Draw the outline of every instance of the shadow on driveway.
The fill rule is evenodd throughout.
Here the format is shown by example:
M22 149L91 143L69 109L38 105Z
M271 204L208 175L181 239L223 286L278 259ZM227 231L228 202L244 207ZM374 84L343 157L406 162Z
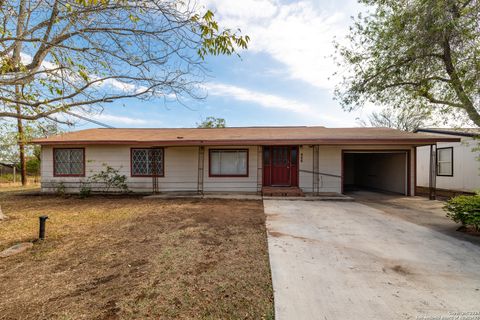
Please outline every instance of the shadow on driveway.
M458 231L457 230L462 224L458 224L446 217L446 212L442 209L446 202L435 200L429 200L424 197L408 197L391 194L368 191L355 191L347 194L352 197L358 202L380 210L386 214L392 215L418 225L429 227L429 228L460 240L467 241L480 246L480 236L476 236Z

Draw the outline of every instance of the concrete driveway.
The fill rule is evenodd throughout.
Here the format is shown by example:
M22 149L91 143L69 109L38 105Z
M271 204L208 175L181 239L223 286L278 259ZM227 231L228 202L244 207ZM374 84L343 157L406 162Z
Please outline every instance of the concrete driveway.
M374 207L357 202L348 202L265 200L264 205L267 218L268 241L274 291L276 319L383 319L438 319L442 316L449 316L453 319L470 319L466 313L464 317L453 318L455 312L477 312L475 320L480 318L480 247L476 244L453 237L437 230Z

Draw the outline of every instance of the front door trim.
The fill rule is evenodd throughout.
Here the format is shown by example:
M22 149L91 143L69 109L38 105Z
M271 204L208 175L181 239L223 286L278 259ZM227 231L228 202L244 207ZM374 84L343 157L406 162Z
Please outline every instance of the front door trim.
M294 145L284 145L280 146L264 146L262 152L263 176L263 186L294 187L298 186L299 162L299 147ZM288 170L288 183L276 183L274 178L275 170L273 170L273 159L274 149L284 149L287 148L287 161L286 165ZM268 159L265 158L267 150L268 152ZM277 172L278 175L278 169Z

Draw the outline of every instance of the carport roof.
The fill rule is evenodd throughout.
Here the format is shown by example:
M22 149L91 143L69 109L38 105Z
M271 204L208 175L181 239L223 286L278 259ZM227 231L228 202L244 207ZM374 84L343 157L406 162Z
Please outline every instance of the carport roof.
M50 145L113 144L154 146L159 145L278 145L303 144L344 145L377 145L381 144L398 145L422 145L433 144L437 142L458 142L459 138L423 133L413 133L387 128L335 128L299 126L295 127L252 127L204 128L127 128L109 129L105 128L89 129L61 134L45 138L33 140L33 144Z

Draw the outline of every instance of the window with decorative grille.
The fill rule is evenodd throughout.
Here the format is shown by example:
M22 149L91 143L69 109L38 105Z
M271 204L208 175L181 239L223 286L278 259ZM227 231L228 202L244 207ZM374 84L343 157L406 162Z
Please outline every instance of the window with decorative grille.
M162 148L149 149L145 148L137 148L131 150L131 176L164 176L164 149Z
M84 176L85 162L84 149L80 148L54 148L54 176Z

